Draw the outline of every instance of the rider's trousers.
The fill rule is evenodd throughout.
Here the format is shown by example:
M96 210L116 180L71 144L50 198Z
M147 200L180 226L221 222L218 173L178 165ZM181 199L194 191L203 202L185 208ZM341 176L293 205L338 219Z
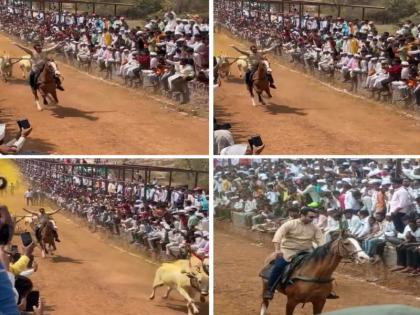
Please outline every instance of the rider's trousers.
M273 268L268 281L268 289L273 292L276 288L277 281L278 279L281 275L284 269L289 263L282 257L277 257L274 263L274 268Z

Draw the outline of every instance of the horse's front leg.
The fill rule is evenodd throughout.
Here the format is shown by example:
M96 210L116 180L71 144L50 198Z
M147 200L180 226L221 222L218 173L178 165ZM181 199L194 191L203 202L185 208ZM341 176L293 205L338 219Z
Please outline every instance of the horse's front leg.
M295 307L296 307L298 303L295 302L295 301L288 298L288 299L286 307L286 315L293 315Z
M272 98L271 92L269 87L267 87L265 91L268 96L268 98Z
M35 103L38 110L41 111L43 110L43 108L39 102L39 99L38 94L36 88L34 91L33 89L33 94L35 99Z
M42 258L45 258L46 256L47 253L48 255L48 251L46 247L46 246L47 245L42 242L40 242L41 250L41 254Z
M313 306L313 313L314 315L321 314L323 310L324 306L326 302L326 299L322 299L312 302Z
M260 104L265 105L265 103L262 97L262 90L259 94L258 92L258 97Z
M257 106L256 105L254 97L253 86L247 86L247 88L250 94L252 103L253 106Z
M261 304L260 315L266 315L267 313L267 312L269 305L270 301L268 299L264 299Z

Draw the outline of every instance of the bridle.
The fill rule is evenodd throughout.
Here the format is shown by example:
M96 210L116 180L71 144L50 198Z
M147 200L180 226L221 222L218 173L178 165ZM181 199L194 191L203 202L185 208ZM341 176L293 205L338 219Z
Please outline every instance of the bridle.
M339 257L344 258L349 258L353 261L357 260L356 259L357 254L363 251L362 249L353 251L353 252L346 254L347 253L342 253L342 251L346 252L347 251L344 246L342 242L345 239L341 238L337 240L338 244L337 245L337 252Z

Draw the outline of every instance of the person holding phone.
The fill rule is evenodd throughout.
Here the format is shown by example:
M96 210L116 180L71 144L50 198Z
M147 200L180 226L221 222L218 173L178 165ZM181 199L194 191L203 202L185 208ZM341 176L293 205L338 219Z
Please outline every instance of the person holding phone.
M14 280L14 276L8 271L9 261L9 255L7 251L7 247L12 239L14 230L14 226L12 218L6 206L2 205L0 207L0 314L11 315L20 315L17 306L16 294L13 288Z
M5 315L21 315L20 309L17 304L19 295L17 290L15 288L15 275L11 272L10 257L9 253L7 249L12 239L14 232L14 225L13 220L6 205L0 205L0 314ZM22 314L28 314L43 315L43 303L39 297L37 302L32 308L29 313L25 312ZM25 249L24 247L24 254L22 257L26 255L30 255L34 247L33 243ZM22 300L20 304L23 307ZM25 302L25 309L27 306Z
M20 152L23 146L26 141L26 139L32 131L32 127L26 128L28 129L21 128L19 132L15 138L6 143L3 142L5 142L6 134L6 124L0 124L0 155L5 155L16 154Z

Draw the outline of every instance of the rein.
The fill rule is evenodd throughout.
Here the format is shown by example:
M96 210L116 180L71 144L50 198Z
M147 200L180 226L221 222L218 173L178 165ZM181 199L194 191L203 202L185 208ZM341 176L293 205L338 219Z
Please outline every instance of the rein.
M303 276L296 276L292 278L291 277L290 281L293 285L293 281L295 280L299 280L304 282L308 282L322 284L330 283L336 279L332 278L314 278Z

